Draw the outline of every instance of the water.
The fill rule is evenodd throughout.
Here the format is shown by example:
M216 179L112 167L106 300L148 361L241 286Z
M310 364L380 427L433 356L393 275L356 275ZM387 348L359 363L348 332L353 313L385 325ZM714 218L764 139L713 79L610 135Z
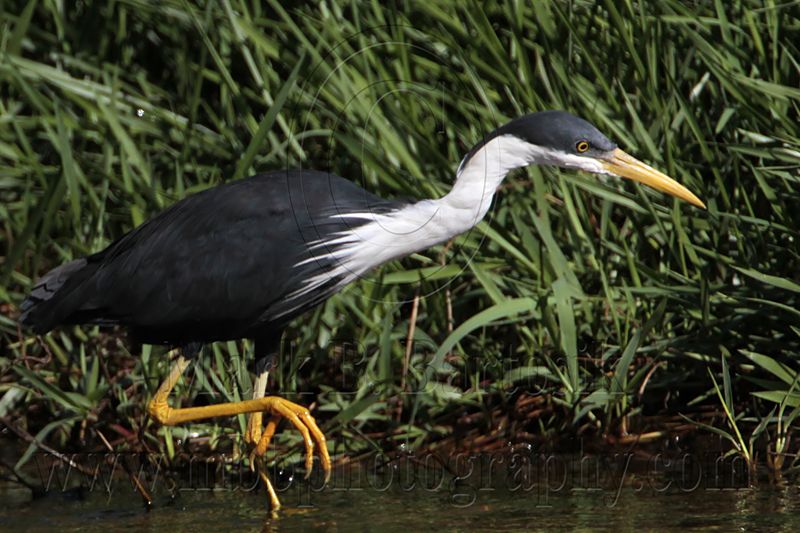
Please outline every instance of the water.
M621 461L606 461L582 470L573 459L528 469L526 476L510 475L506 468L486 469L486 463L472 466L460 480L418 461L407 462L388 468L353 467L336 471L332 482L322 491L317 481L306 482L292 477L282 477L284 509L273 515L266 511L266 496L261 490L250 490L249 480L238 477L236 483L206 476L203 483L184 477L154 484L154 505L148 512L126 476L116 476L111 484L97 483L90 489L73 474L70 482L34 497L29 489L8 481L0 483L0 529L12 531L137 531L278 531L408 531L496 529L505 531L672 530L733 531L800 531L800 492L792 486L782 487L767 483L756 487L718 476L709 484L706 474L686 476L686 468L634 473L620 467Z

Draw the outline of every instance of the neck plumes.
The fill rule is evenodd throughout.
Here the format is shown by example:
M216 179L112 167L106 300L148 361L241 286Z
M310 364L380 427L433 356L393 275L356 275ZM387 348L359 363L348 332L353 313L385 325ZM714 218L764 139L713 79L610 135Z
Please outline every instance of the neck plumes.
M472 150L459 167L455 184L450 192L442 198L420 201L387 213L365 212L341 213L333 216L352 222L348 230L331 234L309 244L310 257L299 262L297 267L312 262L331 265L305 281L303 287L284 297L288 303L317 291L326 294L332 293L376 266L447 241L473 227L481 221L488 211L495 192L510 170L531 164L534 160L544 158L537 148L513 136L495 136Z
M495 137L472 151L462 163L457 172L457 179L451 191L442 198L420 201L388 213L343 213L336 216L359 223L343 234L335 235L318 244L338 263L336 270L346 277L345 283L372 268L386 262L442 243L470 229L480 222L488 211L495 192L505 177L511 170L531 164L535 155L533 146L517 138L509 135Z

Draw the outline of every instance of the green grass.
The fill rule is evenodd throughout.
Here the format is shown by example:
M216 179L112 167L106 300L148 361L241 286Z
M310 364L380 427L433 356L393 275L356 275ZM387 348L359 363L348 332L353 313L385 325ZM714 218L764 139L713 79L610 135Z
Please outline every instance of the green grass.
M313 3L291 10L279 2L135 0L65 3L34 0L4 3L0 13L0 155L1 288L0 413L57 449L96 449L105 437L118 449L161 448L173 453L186 428L156 428L142 408L169 367L161 348L128 347L115 333L91 328L63 328L42 338L18 335L17 306L35 277L66 260L96 251L186 194L261 170L301 166L332 170L383 196L421 198L446 192L462 155L486 133L510 118L534 110L561 108L587 118L628 151L660 168L694 190L709 205L706 212L628 183L542 168L516 173L506 181L487 220L455 242L385 266L294 324L286 333L278 389L314 406L332 436L332 452L350 454L434 445L449 436L464 413L486 413L477 429L500 440L554 442L561 436L598 438L663 429L681 415L726 434L734 449L773 465L774 452L795 453L800 341L800 208L800 3L764 1L602 1L503 2ZM234 400L247 395L252 351L247 341L212 346L174 397L181 402ZM201 449L226 448L245 422L242 418L192 426L203 437ZM546 408L492 434L493 427L528 396L540 396ZM405 348L416 295L413 350ZM296 442L296 433L283 431L282 443Z

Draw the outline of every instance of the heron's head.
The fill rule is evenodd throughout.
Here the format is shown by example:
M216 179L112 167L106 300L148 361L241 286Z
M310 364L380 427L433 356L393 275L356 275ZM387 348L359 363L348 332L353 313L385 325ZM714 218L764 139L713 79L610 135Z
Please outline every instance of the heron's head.
M466 163L472 154L493 140L509 139L504 145L514 151L514 157L520 157L528 164L543 164L582 170L593 173L619 176L639 182L682 199L696 206L705 207L702 201L686 188L668 176L627 154L589 122L563 111L544 111L523 116L515 119L494 131L465 158Z

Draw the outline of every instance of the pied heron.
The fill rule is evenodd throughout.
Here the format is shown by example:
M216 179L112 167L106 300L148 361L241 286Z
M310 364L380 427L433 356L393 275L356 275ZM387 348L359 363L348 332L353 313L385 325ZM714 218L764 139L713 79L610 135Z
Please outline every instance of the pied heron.
M386 262L444 242L476 225L486 215L498 186L511 170L537 163L633 179L704 208L702 201L675 180L626 154L589 122L562 111L544 111L517 118L490 133L464 157L456 173L456 180L450 192L441 198L407 202L379 198L344 178L329 173L310 170L274 171L216 186L183 199L94 254L61 265L39 279L22 305L21 322L41 335L59 325L83 323L124 326L140 342L181 348L179 357L147 408L161 424L171 425L214 417L251 413L244 438L254 451L250 458L263 455L281 418L288 418L305 440L307 476L312 470L314 446L318 449L326 478L330 475L330 461L324 435L306 408L276 396L265 396L268 372L286 325L371 269ZM168 406L168 394L204 343L252 337L257 361L253 398L245 401L178 409ZM280 504L266 475L260 471L274 509Z

